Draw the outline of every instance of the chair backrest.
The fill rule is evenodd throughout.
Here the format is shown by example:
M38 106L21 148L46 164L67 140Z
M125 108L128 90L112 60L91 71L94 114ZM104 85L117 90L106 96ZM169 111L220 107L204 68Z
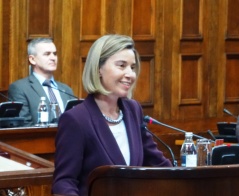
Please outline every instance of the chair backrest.
M224 145L216 146L212 148L212 165L220 165L235 164L239 164L239 145L235 145L237 144L233 145Z

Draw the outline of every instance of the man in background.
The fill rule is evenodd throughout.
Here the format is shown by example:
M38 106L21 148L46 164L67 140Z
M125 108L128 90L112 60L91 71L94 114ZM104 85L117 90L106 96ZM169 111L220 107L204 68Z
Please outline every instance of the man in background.
M23 106L20 112L20 116L25 118L24 126L32 126L36 124L38 119L37 113L38 109L38 105L40 101L40 97L45 97L49 106L51 101L48 88L45 84L46 80L50 81L49 85L51 86L55 97L62 113L68 100L73 99L74 96L71 88L65 84L55 81L53 75L57 68L57 64L58 60L56 47L51 38L36 38L31 41L28 45L28 58L32 69L32 73L27 77L16 81L9 86L8 92L8 96L10 100L15 101L22 102Z

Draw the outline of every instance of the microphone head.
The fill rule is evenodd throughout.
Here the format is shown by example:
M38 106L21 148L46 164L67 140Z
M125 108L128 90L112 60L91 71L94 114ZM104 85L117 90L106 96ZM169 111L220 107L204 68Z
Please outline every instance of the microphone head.
M151 124L159 124L159 122L151 117L149 116L144 116L144 122Z
M234 117L237 118L237 116L233 115L230 111L224 108L223 111L224 112L229 115Z
M151 117L147 116L144 116L144 120L143 118L144 122L148 123L151 122Z
M228 114L231 115L232 115L228 110L224 108L223 111L223 112Z

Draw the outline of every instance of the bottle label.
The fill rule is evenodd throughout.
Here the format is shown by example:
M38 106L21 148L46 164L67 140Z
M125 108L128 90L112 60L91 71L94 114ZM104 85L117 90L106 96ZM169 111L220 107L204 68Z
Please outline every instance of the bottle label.
M39 112L38 115L39 122L48 122L49 118L48 112Z
M181 158L181 165L182 167L186 167L186 155L182 155Z
M196 167L197 165L197 155L195 154L191 155L186 155L186 167Z

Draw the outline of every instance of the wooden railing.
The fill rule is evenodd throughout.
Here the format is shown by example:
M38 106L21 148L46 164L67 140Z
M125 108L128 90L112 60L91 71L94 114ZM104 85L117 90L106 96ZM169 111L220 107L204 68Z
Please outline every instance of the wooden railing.
M11 171L6 170L0 172L0 195L17 195L40 196L51 196L51 188L54 168L54 164L51 162L34 155L13 147L4 143L0 142L0 152L5 153L8 160L14 163L23 165L27 166L31 168L30 170L22 170L11 168ZM5 167L1 166L1 169Z
M0 129L0 141L1 141L14 147L20 149L29 153L37 155L45 159L52 161L54 160L55 144L54 145L55 140L55 136L57 131L57 127L40 128L38 127L19 127L15 128L4 128Z

